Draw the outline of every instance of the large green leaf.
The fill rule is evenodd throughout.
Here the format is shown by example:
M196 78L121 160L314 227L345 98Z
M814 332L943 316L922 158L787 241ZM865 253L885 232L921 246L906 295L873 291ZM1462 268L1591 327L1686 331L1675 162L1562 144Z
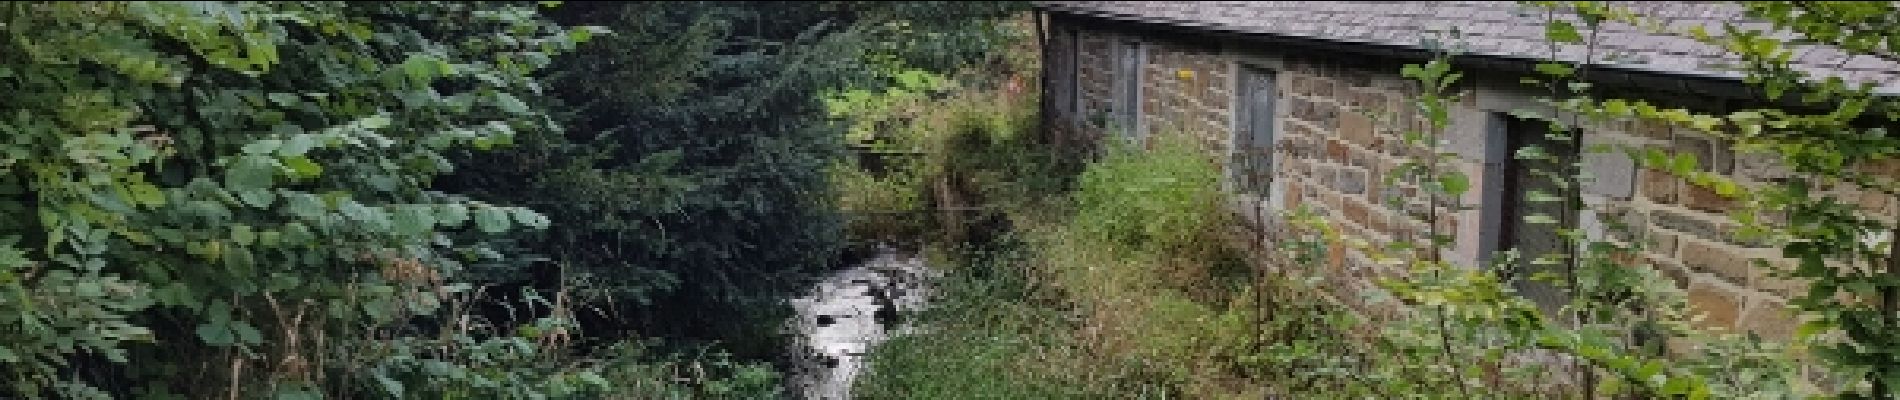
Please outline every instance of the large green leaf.
M468 220L469 216L468 206L458 203L450 203L437 206L437 219L442 225L452 227L459 226Z
M274 185L277 167L271 159L261 156L242 156L225 169L224 185L232 189L267 189Z
M510 219L509 212L504 208L489 206L476 207L473 211L473 218L478 228L483 232L494 234L503 232L509 229L510 225Z

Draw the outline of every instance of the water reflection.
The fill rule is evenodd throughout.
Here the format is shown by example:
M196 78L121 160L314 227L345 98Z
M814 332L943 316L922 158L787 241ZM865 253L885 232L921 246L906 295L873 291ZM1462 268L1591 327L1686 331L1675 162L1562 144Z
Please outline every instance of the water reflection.
M848 399L852 382L864 367L864 356L873 347L887 339L910 328L899 319L903 311L914 310L923 304L926 294L925 285L929 272L919 257L884 248L874 257L856 266L836 272L817 283L805 296L790 300L797 315L790 328L795 332L794 351L798 366L790 380L793 391L808 399Z

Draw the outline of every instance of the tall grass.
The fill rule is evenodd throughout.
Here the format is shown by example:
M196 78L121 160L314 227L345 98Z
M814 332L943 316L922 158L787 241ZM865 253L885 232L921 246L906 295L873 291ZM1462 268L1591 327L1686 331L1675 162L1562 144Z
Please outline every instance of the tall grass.
M939 291L934 306L918 317L924 332L895 338L873 352L868 373L860 378L854 392L863 399L1004 399L1103 398L1107 393L1074 372L1091 369L1082 348L1076 345L1065 312L1047 302L1031 301L1036 290L1022 266L1029 253L1018 241L987 250L962 249L956 257L934 257L933 265L951 266L936 286Z
M1251 396L1246 360L1252 341L1253 305L1248 302L1245 267L1223 237L1229 218L1221 207L1217 167L1187 142L1162 138L1152 150L1113 149L1074 176L1054 176L1060 169L998 168L1017 175L977 182L995 186L979 189L1013 221L1010 234L982 249L946 247L943 265L951 266L935 309L921 319L927 333L888 342L873 354L871 372L859 382L859 393L868 398L1148 398ZM956 153L966 160L1011 159L1026 151L1047 153L1051 149L976 147L993 153Z
M1077 208L1070 227L1097 242L1114 245L1114 250L1172 254L1185 253L1199 254L1219 242L1209 239L1225 214L1219 211L1219 202L1223 195L1218 189L1218 171L1205 157L1183 141L1162 139L1152 151L1132 150L1125 146L1113 146L1105 158L1091 165L1078 178L1079 184L1073 195Z
M1068 174L1054 172L1076 168L1062 163L1039 143L1034 97L997 90L960 91L927 107L903 108L914 114L882 119L902 122L885 124L892 130L877 147L887 154L880 169L849 162L834 166L832 178L839 195L839 207L852 218L847 227L854 237L865 240L895 242L932 241L942 243L957 243L975 239L970 234L994 231L983 226L1005 223L1005 208L1044 206L1050 195L1067 185Z

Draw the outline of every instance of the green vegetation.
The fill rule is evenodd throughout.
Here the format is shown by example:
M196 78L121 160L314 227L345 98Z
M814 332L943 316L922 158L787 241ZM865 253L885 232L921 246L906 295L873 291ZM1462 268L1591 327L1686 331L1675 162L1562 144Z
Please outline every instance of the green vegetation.
M825 93L886 85L889 76L861 60L878 59L925 71L950 71L992 52L998 17L1021 7L1016 3L667 3L18 2L0 6L6 115L0 121L0 216L16 222L0 227L0 393L0 398L756 398L780 392L774 358L782 296L802 278L831 262L842 240L826 168L843 153L842 130L821 107Z
M8 37L4 84L8 90L4 169L0 171L6 225L0 255L0 313L9 322L0 332L0 371L9 377L8 391L24 396L102 397L114 392L201 398L226 393L396 395L449 390L477 396L523 391L571 392L596 387L585 368L550 368L528 363L554 347L530 337L507 334L516 327L450 324L474 291L452 277L473 264L499 260L493 238L510 232L544 228L549 220L530 209L501 206L426 189L431 180L455 167L445 157L453 151L506 145L515 132L553 129L543 112L524 103L534 83L529 75L588 35L541 20L530 5L476 9L454 4L228 3L60 3L12 3L0 10ZM513 321L558 329L558 321ZM418 384L429 380L454 382L433 388Z
M1789 272L1758 264L1764 275L1799 278L1809 286L1796 303L1803 324L1792 342L1772 344L1746 334L1706 331L1688 311L1682 291L1654 271L1634 265L1644 244L1588 238L1578 229L1559 229L1575 256L1506 253L1555 268L1531 277L1511 269L1456 265L1437 257L1451 241L1439 231L1415 241L1374 242L1342 232L1306 210L1290 211L1286 231L1261 244L1256 232L1240 232L1220 209L1213 170L1200 154L1172 144L1141 154L1111 150L1076 176L1039 168L1047 182L1022 193L1057 199L1035 202L989 197L1012 224L1000 240L933 247L949 273L939 307L924 313L925 332L880 347L858 393L868 398L1402 398L1892 398L1896 380L1893 344L1900 299L1891 240L1866 240L1893 231L1894 222L1868 219L1858 196L1900 196L1888 175L1896 146L1884 128L1900 117L1893 101L1835 79L1815 79L1790 66L1790 42L1731 25L1722 32L1681 32L1734 52L1766 100L1798 101L1802 106L1776 107L1757 102L1722 116L1662 107L1593 90L1583 63L1546 63L1525 81L1546 89L1555 113L1519 112L1518 116L1548 123L1551 141L1582 148L1578 127L1615 121L1654 120L1725 140L1739 151L1770 154L1796 173L1788 180L1748 186L1697 168L1692 156L1605 145L1590 151L1630 151L1644 167L1671 172L1747 207L1731 213L1750 235L1781 247L1801 265ZM1461 78L1448 55L1402 71L1422 89L1415 108L1429 123L1398 135L1406 144L1426 150L1384 179L1443 199L1424 221L1435 228L1470 185L1440 147ZM1838 45L1852 53L1885 58L1895 50L1888 3L1745 3L1748 14L1812 41ZM1592 33L1610 20L1660 30L1642 14L1599 2L1532 2L1547 12L1551 46L1597 47ZM1569 224L1587 207L1576 190L1584 172L1557 152L1529 150L1514 155L1536 165L1559 191L1531 197L1563 205L1563 215L1527 215L1530 223ZM1348 250L1405 270L1398 276L1373 277L1374 288L1353 289L1325 265ZM1569 302L1552 314L1517 295L1511 280L1540 279L1569 290ZM983 159L992 149L977 147L938 157Z
M1799 261L1790 272L1761 263L1752 266L1764 275L1795 279L1807 285L1791 303L1804 323L1797 329L1795 346L1806 354L1795 360L1766 360L1777 363L1814 363L1826 366L1817 383L1819 393L1847 398L1893 398L1900 395L1900 245L1896 245L1900 224L1863 208L1861 199L1900 197L1892 167L1900 153L1900 140L1891 136L1891 128L1900 118L1900 100L1876 93L1876 85L1818 76L1795 67L1792 55L1798 42L1836 46L1850 56L1889 60L1900 45L1893 4L1840 2L1800 3L1743 2L1748 16L1767 22L1797 39L1788 40L1760 31L1725 25L1718 32L1699 27L1678 33L1727 49L1763 100L1722 114L1659 107L1639 100L1583 97L1563 109L1594 119L1635 119L1659 121L1732 142L1736 152L1765 155L1791 170L1791 177L1766 184L1747 184L1697 170L1695 157L1669 156L1655 152L1640 152L1643 166L1668 170L1691 183L1747 206L1731 215L1750 235L1782 248L1782 255ZM1604 21L1647 21L1643 16L1603 4L1585 3L1568 6L1593 30Z
M879 347L856 393L863 398L1090 398L1242 392L1244 375L1215 367L1237 358L1252 314L1240 284L1249 280L1234 253L1225 246L1217 167L1189 145L1171 142L1147 153L1121 148L1076 174L1070 157L1036 143L1032 124L1006 122L1022 104L955 99L937 110L944 119L922 118L916 123L952 145L933 149L952 153L927 155L910 167L937 175L962 176L979 187L967 190L1007 223L988 225L1012 230L962 241L935 241L935 265L947 266L938 302L919 319L926 333L900 337ZM1235 278L1236 287L1196 287L1202 282ZM982 93L965 95L985 100Z
M1900 101L1791 68L1790 43L1829 43L1852 53L1891 60L1900 47L1889 3L1743 3L1748 14L1805 39L1792 41L1738 27L1680 33L1731 51L1763 99L1722 116L1662 107L1593 90L1588 63L1544 63L1528 81L1546 90L1551 113L1519 113L1547 124L1551 141L1582 148L1577 126L1636 120L1659 121L1774 158L1795 172L1782 181L1747 185L1698 169L1694 157L1626 147L1639 161L1745 206L1732 214L1744 231L1799 261L1793 271L1759 271L1804 281L1797 338L1788 344L1698 330L1679 289L1635 263L1644 244L1591 239L1577 229L1560 229L1576 257L1521 254L1553 268L1546 278L1573 294L1562 310L1548 313L1514 293L1514 271L1453 264L1436 256L1451 242L1444 235L1377 243L1343 233L1305 210L1291 211L1271 241L1229 214L1214 158L1167 131L1143 148L1070 149L1043 142L1036 110L1034 27L1018 2L368 3L320 2L13 2L0 7L0 213L0 293L0 398L765 398L781 396L783 299L858 244L915 242L945 274L914 332L879 347L856 389L861 398L1798 398L1894 398L1900 375L1900 223L1868 218L1861 199L1900 196L1893 174ZM1421 89L1414 110L1429 122L1395 138L1423 151L1384 179L1443 202L1419 218L1436 228L1471 185L1438 147L1460 88L1454 53L1401 71ZM1613 21L1662 30L1643 15L1600 2L1531 2L1547 12L1551 46L1597 47L1592 32ZM1529 215L1535 223L1574 224L1582 203L1577 161L1534 150L1519 153L1561 189L1532 198L1562 204L1563 215ZM1365 287L1347 286L1326 266L1349 250L1406 271Z
M750 360L772 359L784 351L777 332L790 311L782 300L812 275L832 265L845 241L826 171L846 154L840 125L852 121L827 114L824 101L830 93L847 90L876 90L899 83L883 65L906 65L921 75L972 64L991 54L998 19L1014 8L1011 3L745 2L705 3L569 3L548 12L553 21L568 25L598 25L613 31L556 60L547 80L549 106L565 129L527 137L511 151L469 154L469 164L447 187L498 203L529 207L546 213L554 222L545 234L518 238L516 251L558 261L533 268L508 268L493 281L549 287L572 284L576 299L603 309L580 316L590 329L604 334L631 332L695 342L714 342ZM956 39L962 47L926 49L913 44Z

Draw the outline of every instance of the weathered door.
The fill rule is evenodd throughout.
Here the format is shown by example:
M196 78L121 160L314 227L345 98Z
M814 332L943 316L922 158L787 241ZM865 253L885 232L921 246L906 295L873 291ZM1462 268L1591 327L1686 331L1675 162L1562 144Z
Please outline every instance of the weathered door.
M1243 67L1239 76L1238 125L1235 133L1233 161L1229 167L1231 179L1242 192L1263 196L1267 194L1273 174L1273 148L1275 141L1275 100L1277 95L1274 74L1268 70L1250 67Z
M1553 173L1561 174L1559 169L1562 164L1576 159L1575 152L1567 143L1549 138L1547 127L1541 122L1507 118L1507 141L1511 156L1506 161L1502 230L1499 238L1502 249L1514 249L1518 252L1513 283L1520 293L1539 304L1547 314L1554 314L1569 299L1563 289L1549 279L1535 278L1541 274L1560 280L1568 274L1569 247L1558 233L1562 222L1574 219L1565 217L1563 201L1532 201L1536 197L1562 198L1565 192L1550 179ZM1560 161L1540 160L1521 160L1514 156L1531 146L1541 148L1543 153ZM1540 258L1556 262L1537 263Z
M1077 57L1078 35L1076 30L1069 28L1062 28L1052 35L1047 51L1046 75L1049 79L1047 91L1052 98L1049 102L1051 114L1063 119L1071 119L1078 103L1076 99Z
M1141 65L1141 50L1140 43L1135 41L1124 41L1119 43L1114 77L1116 89L1114 96L1114 112L1110 128L1124 139L1139 144L1137 125L1140 113L1139 96Z

